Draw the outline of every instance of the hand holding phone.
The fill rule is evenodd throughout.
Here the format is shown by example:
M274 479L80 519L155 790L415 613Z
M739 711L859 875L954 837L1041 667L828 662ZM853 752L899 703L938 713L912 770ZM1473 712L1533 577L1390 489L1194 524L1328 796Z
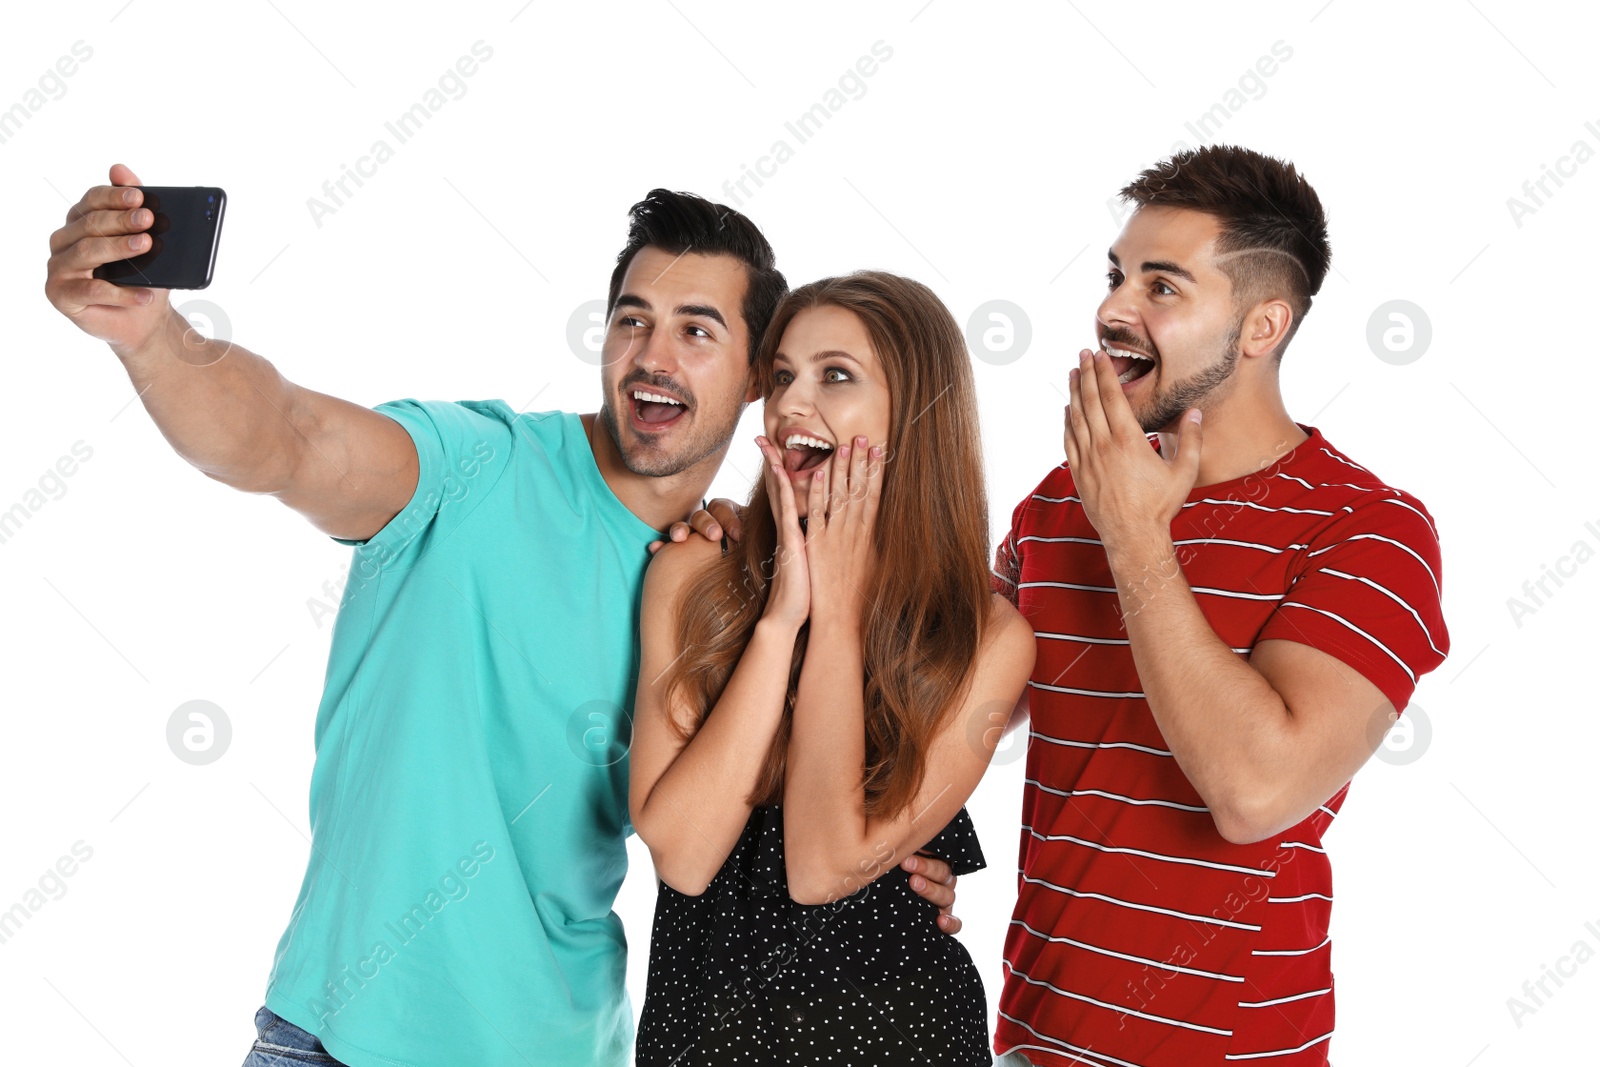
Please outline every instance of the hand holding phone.
M223 189L214 187L131 186L140 190L142 207L149 212L146 230L150 242L146 250L130 257L103 263L94 269L93 276L117 285L169 289L204 289L211 283L226 199Z
M110 167L109 184L93 186L67 211L64 223L50 235L45 294L52 305L86 334L107 343L122 358L141 351L160 333L189 325L182 316L174 316L165 282L175 280L145 275L152 280L141 284L136 280L114 283L98 276L100 268L112 262L138 257L151 249L154 214L145 204L139 176L120 162ZM175 232L170 226L163 238Z

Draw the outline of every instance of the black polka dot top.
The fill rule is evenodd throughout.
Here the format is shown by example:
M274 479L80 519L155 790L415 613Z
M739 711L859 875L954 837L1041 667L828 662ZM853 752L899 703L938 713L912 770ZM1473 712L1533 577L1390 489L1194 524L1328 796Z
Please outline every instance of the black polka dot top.
M800 905L788 897L780 807L755 807L736 846L703 895L687 896L660 882L651 940L646 995L636 1042L636 1063L644 1067L778 1064L805 1065L989 1067L986 1000L981 978L962 944L936 927L937 908L909 889L909 874L897 866L852 895L823 905ZM964 809L920 851L945 859L959 875L986 867L970 817Z

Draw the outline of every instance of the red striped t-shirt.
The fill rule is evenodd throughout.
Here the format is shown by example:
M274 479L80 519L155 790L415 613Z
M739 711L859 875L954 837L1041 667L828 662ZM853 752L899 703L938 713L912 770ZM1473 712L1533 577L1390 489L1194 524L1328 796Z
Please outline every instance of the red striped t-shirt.
M1020 836L1018 898L1006 941L995 1051L1018 1049L1037 1064L1154 1067L1246 1063L1293 1067L1325 1064L1335 1020L1330 940L1331 874L1321 838L1342 804L1348 783L1301 824L1257 844L1233 845L1220 836L1203 801L1170 754L1142 693L1106 554L1075 493L1072 473L1063 463L1016 507L1010 533L997 552L994 587L1013 599L1035 629L1039 653L1029 687L1031 724ZM1390 487L1328 443L1315 427L1301 426L1309 437L1258 473L1192 490L1170 530L1184 575L1213 631L1241 658L1266 638L1294 640L1336 656L1377 686L1397 710L1405 707L1420 676L1438 666L1449 647L1440 605L1440 555L1434 521L1417 498Z

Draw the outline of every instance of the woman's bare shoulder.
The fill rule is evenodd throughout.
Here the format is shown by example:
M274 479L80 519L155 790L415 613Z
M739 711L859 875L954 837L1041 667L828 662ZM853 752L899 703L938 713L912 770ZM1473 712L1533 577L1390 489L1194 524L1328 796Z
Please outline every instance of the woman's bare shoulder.
M996 592L990 595L987 643L993 648L1008 648L1020 651L1025 647L1031 649L1036 638L1032 625L1004 595Z

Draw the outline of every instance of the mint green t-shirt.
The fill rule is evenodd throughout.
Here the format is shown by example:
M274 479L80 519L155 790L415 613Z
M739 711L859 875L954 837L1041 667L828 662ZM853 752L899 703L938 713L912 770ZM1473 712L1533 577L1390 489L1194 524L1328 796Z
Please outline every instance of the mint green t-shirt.
M627 778L640 593L654 531L615 498L600 474L578 415L561 412L516 414L502 401L422 402L407 398L375 408L405 426L417 445L420 471L414 498L379 533L356 546L336 623L315 733L316 756L310 791L312 857L276 957L264 1002L273 1011L318 1037L334 1057L355 1067L525 1067L530 1064L625 1064L632 1036L622 920L611 910L626 870Z

